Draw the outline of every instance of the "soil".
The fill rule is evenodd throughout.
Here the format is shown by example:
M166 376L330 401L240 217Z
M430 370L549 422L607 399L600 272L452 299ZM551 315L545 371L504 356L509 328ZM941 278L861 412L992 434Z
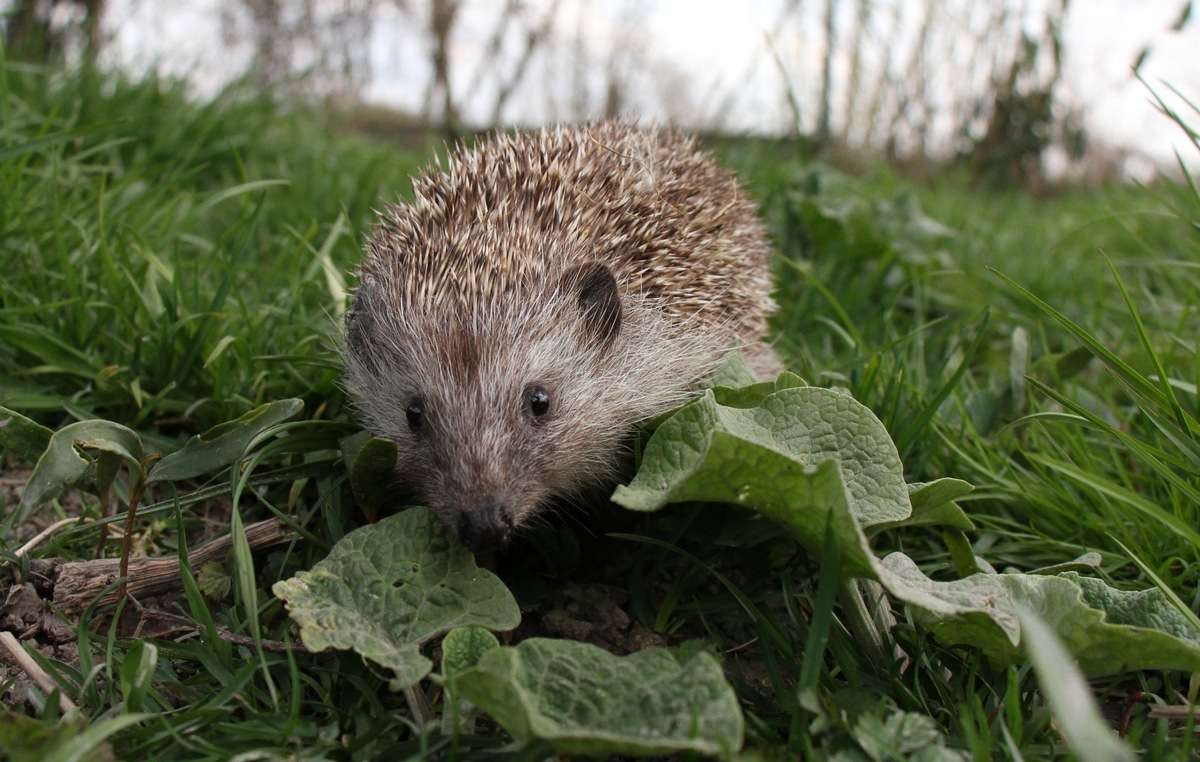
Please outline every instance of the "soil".
M77 517L83 514L85 506L84 497L77 489L67 489L57 500L62 512L62 516L57 516L46 510L36 511L26 521L14 528L12 534L3 539L9 550L15 550L34 537L48 526L63 517ZM0 462L0 505L4 506L0 511L0 515L7 515L18 506L24 486L32 473L32 467L12 465L10 456Z
M540 635L587 642L619 655L640 651L648 647L668 645L666 639L633 619L623 607L628 605L628 596L624 590L608 585L598 584L579 586L571 584L564 588L561 595L548 603L552 606L540 617Z
M55 597L61 571L76 567L75 576L87 578L87 565L62 559L35 559L36 548L26 553L31 557L23 582L18 571L8 564L0 576L0 631L12 633L25 647L34 649L44 656L74 669L79 667L77 620L60 616L63 590ZM58 510L40 509L3 538L3 545L11 553L15 552L59 519L82 516L89 505L95 511L96 499L69 488L55 500ZM0 685L6 687L0 701L6 707L19 712L32 708L28 703L33 683L5 649L0 649ZM127 606L117 627L119 637L165 638L177 635L181 629L177 623L147 619ZM0 503L3 516L18 508L23 488L32 473L32 468L14 465L9 457L0 461ZM197 537L189 537L189 547L193 549L227 526L230 507L228 499L217 499L189 509L203 520ZM173 610L175 602L183 598L180 590L171 589L148 595L137 603L154 610ZM139 535L135 540L135 556L154 549L154 539ZM103 610L98 610L92 630L108 626ZM119 541L120 531L109 531L109 548ZM158 551L155 555L169 556L171 551ZM115 573L106 573L115 580Z

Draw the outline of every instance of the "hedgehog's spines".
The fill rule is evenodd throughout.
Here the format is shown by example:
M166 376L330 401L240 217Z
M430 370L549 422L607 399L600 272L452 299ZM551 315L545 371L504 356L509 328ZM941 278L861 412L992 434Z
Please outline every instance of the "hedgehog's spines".
M516 135L501 134L457 150L414 180L413 201L384 209L366 245L358 289L345 321L346 388L363 421L374 433L397 440L399 468L453 527L461 526L464 515L509 516L518 526L554 496L580 495L587 485L617 478L625 442L637 424L682 403L730 350L759 343L774 305L769 296L768 246L753 204L730 173L718 167L691 139L669 129L640 129L627 123L605 122L582 128L560 127ZM551 411L532 424L524 406L528 388L543 389ZM413 399L422 400L425 421L419 440L410 432L404 411Z

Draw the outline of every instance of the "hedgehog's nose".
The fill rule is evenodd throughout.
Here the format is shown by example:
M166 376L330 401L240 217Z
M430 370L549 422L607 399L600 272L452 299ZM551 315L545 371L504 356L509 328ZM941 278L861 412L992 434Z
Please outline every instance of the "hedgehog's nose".
M508 543L513 529L513 521L510 511L504 505L490 505L465 511L460 515L458 530L460 539L466 547L475 553L499 549Z

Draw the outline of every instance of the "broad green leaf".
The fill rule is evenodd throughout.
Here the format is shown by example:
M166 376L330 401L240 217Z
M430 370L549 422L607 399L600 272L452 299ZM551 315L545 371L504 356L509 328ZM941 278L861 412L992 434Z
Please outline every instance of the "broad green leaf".
M1022 637L1039 683L1055 717L1058 727L1077 758L1091 762L1131 762L1136 758L1132 751L1119 740L1105 721L1090 687L1067 651L1047 624L1034 614L1018 608Z
M804 380L795 374L784 371L775 380L752 383L741 387L717 386L713 388L714 397L717 403L725 407L746 408L759 406L769 396L775 392L790 388L798 388L807 386Z
M785 388L765 396L755 408L722 406L711 391L662 423L646 447L641 469L628 487L617 487L612 500L632 510L656 510L667 503L691 500L725 502L751 507L784 524L815 555L825 542L827 524L840 544L844 569L852 576L873 576L874 559L862 527L903 522L913 514L898 454L884 427L871 412L844 392L804 386Z
M873 536L887 530L903 526L945 526L964 531L974 530L974 524L958 505L953 501L973 491L973 486L963 481L951 478L944 478L932 482L908 484L909 495L912 506L912 514L907 518L893 522L885 522L873 525L868 533Z
M856 722L851 731L853 738L872 760L907 760L911 762L964 762L967 758L963 753L947 747L945 739L934 720L928 716L913 712L893 711L884 718L872 713L865 714Z
M443 637L440 681L446 684L448 677L476 666L484 654L499 647L499 641L493 633L483 627L469 626L452 629ZM445 734L466 734L474 732L474 725L478 710L472 703L457 696L452 688L447 686L446 692L447 696L446 707L442 717L442 729Z
M736 695L725 680L720 664L711 654L697 650L680 652L654 647L623 657L582 642L531 638L514 647L497 648L484 654L477 666L454 675L448 680L454 691L488 713L518 741L544 740L561 754L595 756L656 756L689 752L729 758L741 747L744 725Z
M741 387L754 383L757 379L749 367L745 357L741 352L733 352L728 354L708 378L706 385L711 386Z
M1122 591L1111 587L1101 580L1069 572L1060 576L1078 584L1082 591L1083 599L1088 605L1106 612L1108 623L1113 626L1166 634L1191 645L1192 661L1191 666L1179 668L1194 672L1200 670L1200 662L1195 654L1200 653L1200 633L1158 588L1135 591ZM1146 647L1154 647L1149 642Z
M475 666L486 652L499 647L499 641L492 632L482 627L468 626L453 629L446 634L442 641L442 673L445 677Z
M974 529L974 525L969 519L952 501L965 496L973 491L974 487L965 481L952 478L942 478L932 482L914 483L908 485L914 515L910 519L906 525L913 525L919 523L940 523L944 522L916 521L919 515L929 517L949 506L954 506L954 511L948 511L947 516L954 516L949 525L964 530Z
M1165 599L1170 602L1192 629L1200 631L1200 618L1161 577L1124 544L1115 538L1113 539L1116 543L1134 563L1155 585L1157 589L1161 591Z
M737 408L719 404L711 391L666 420L647 444L642 467L630 486L618 488L613 500L633 510L655 510L669 502L681 500L718 500L759 507L748 492L781 481L797 487L828 461L835 462L843 474L847 504L853 517L863 526L905 519L912 511L899 457L881 422L865 407L844 392L816 387L792 387L767 395L757 407ZM769 492L782 498L791 493L776 488ZM823 538L823 516L817 522Z
M361 450L372 438L371 432L363 430L342 438L339 442L339 446L341 453L346 472L352 472L355 459Z
M138 469L144 452L139 436L125 426L104 420L87 420L67 425L52 434L46 448L38 460L24 488L15 520L18 524L26 520L38 506L57 497L67 486L77 486L102 493L109 485L122 459ZM85 453L90 450L98 451L95 457Z
M8 408L0 407L0 446L29 462L36 462L49 445L53 431Z
M758 383L743 390L714 390L663 421L646 447L640 471L628 487L618 487L612 500L633 510L654 510L671 501L727 502L750 507L783 524L816 557L826 542L826 526L838 546L845 575L875 579L896 600L912 605L915 617L945 643L976 646L995 661L1009 665L1023 661L1016 607L1025 606L1052 625L1089 675L1106 675L1128 668L1200 670L1200 635L1157 590L1126 593L1071 573L1001 574L978 572L954 581L932 581L901 553L880 561L872 551L866 536L903 525L948 524L950 537L972 526L954 500L969 492L968 484L952 479L906 486L898 455L882 424L867 409L844 393L809 386L770 390ZM975 558L964 538L959 566L968 571L990 568Z
M1131 592L1117 590L1099 580L1068 572L1055 576L1036 574L975 574L960 580L932 581L903 553L892 553L880 563L880 580L892 595L913 607L914 618L944 643L974 646L1001 665L1023 662L1018 608L1028 610L1052 627L1087 675L1094 677L1114 674L1123 670L1154 669L1200 670L1200 633L1193 629L1157 589Z
M149 474L148 482L181 480L216 471L233 463L243 456L253 440L263 432L297 415L303 409L303 401L296 399L286 399L262 405L234 420L221 424L193 437L179 450L161 459Z
M347 534L315 568L273 586L274 595L285 600L291 617L299 624L302 641L312 652L332 648L352 650L393 671L392 690L400 690L416 683L429 673L433 665L420 651L421 644L451 629L471 625L502 631L514 628L520 621L519 609L510 592L494 574L477 567L473 557L433 513L423 508L413 508Z
M1029 572L1031 574L1054 575L1069 571L1078 572L1094 572L1100 567L1102 560L1101 555L1093 551L1089 551L1072 560L1036 569Z

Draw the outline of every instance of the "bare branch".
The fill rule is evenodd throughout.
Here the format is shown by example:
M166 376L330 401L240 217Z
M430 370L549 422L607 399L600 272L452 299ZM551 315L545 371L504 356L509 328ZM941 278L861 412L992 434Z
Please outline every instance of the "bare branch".
M492 111L490 120L491 124L499 124L502 111L513 91L523 78L530 60L534 53L546 38L552 27L560 5L560 0L552 0L541 21L538 25L529 29L525 41L525 45L521 56L507 80L500 87Z

